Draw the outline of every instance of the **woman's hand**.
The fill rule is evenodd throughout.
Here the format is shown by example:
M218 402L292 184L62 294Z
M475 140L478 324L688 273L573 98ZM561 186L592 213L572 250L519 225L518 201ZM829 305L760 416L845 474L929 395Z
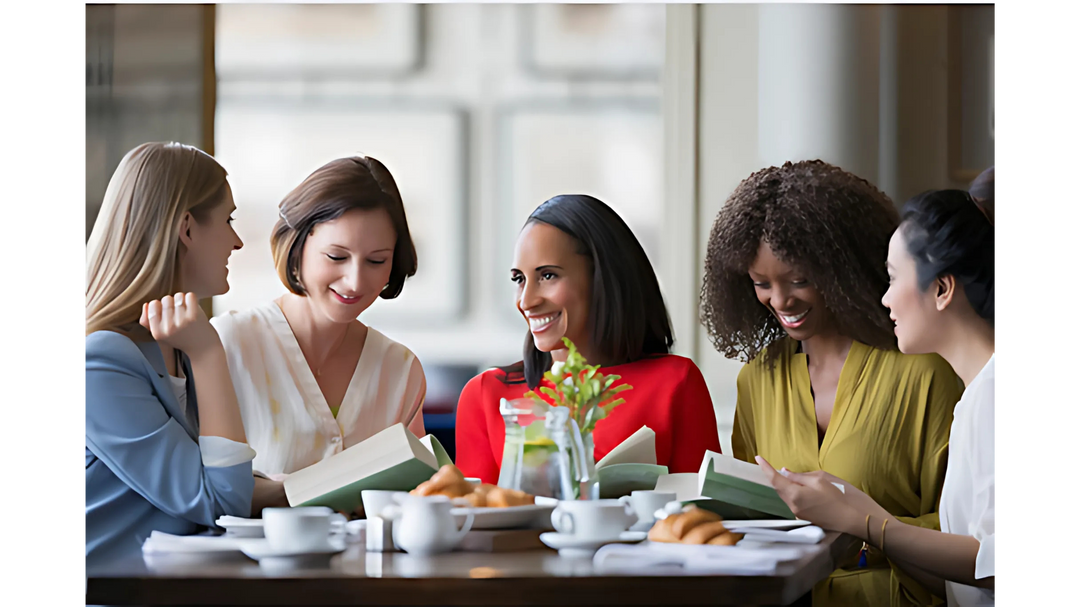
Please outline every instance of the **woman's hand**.
M155 340L185 353L191 358L195 358L221 344L220 339L200 306L194 293L178 293L174 296L169 296L144 304L139 324L150 331Z
M894 518L872 499L859 489L837 477L821 471L808 473L777 472L764 458L757 456L756 461L780 496L798 518L809 521L825 529L845 532L862 538L866 533L865 525L866 515L879 518ZM845 487L842 492L834 483Z
M283 487L283 482L278 480L272 480L256 476L255 481L253 495L251 516L254 518L261 518L262 510L269 507L276 507L280 508L289 507L288 500Z

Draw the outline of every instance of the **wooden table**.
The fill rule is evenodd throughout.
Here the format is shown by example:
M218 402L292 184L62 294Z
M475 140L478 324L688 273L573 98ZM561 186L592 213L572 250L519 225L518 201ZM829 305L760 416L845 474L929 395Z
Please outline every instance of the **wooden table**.
M87 604L128 605L235 604L239 605L430 604L448 605L605 604L790 605L801 598L835 569L835 563L853 556L860 544L853 536L831 533L800 560L783 565L774 576L616 575L594 573L590 559L565 558L548 549L509 553L456 553L424 558L401 553L367 553L362 545L353 545L325 565L279 573L265 570L239 553L225 557L185 563L172 558L146 563L141 557L87 568Z

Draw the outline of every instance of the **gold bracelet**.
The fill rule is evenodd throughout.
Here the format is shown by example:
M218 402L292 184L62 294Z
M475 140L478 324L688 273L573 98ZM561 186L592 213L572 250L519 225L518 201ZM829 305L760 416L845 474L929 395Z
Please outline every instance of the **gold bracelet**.
M885 519L882 526L881 535L881 545L880 550L884 555L885 549L885 530L888 520L889 519Z

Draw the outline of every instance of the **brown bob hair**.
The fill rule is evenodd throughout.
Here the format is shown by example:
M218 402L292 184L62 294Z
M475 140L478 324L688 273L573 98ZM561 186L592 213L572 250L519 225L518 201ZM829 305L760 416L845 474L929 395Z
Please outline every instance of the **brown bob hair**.
M395 299L402 291L406 278L413 276L417 269L417 256L409 230L403 203L397 185L387 168L379 161L371 157L359 156L333 160L315 171L285 197L279 206L279 218L273 230L270 241L276 269L283 284L292 292L299 295L306 295L306 291L300 283L299 268L302 251L308 235L317 224L333 220L354 209L385 209L397 233L389 281L380 294L383 299Z

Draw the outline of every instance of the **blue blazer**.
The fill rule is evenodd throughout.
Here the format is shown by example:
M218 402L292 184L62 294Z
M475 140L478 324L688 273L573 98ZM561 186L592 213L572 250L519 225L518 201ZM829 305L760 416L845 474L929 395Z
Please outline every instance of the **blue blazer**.
M227 467L204 467L199 446L196 390L188 359L181 360L187 381L186 415L181 409L170 384L162 354L156 342L137 343L112 331L99 331L86 336L86 563L141 554L141 544L155 530L173 534L192 534L212 525L220 515L250 516L254 480L251 461Z

